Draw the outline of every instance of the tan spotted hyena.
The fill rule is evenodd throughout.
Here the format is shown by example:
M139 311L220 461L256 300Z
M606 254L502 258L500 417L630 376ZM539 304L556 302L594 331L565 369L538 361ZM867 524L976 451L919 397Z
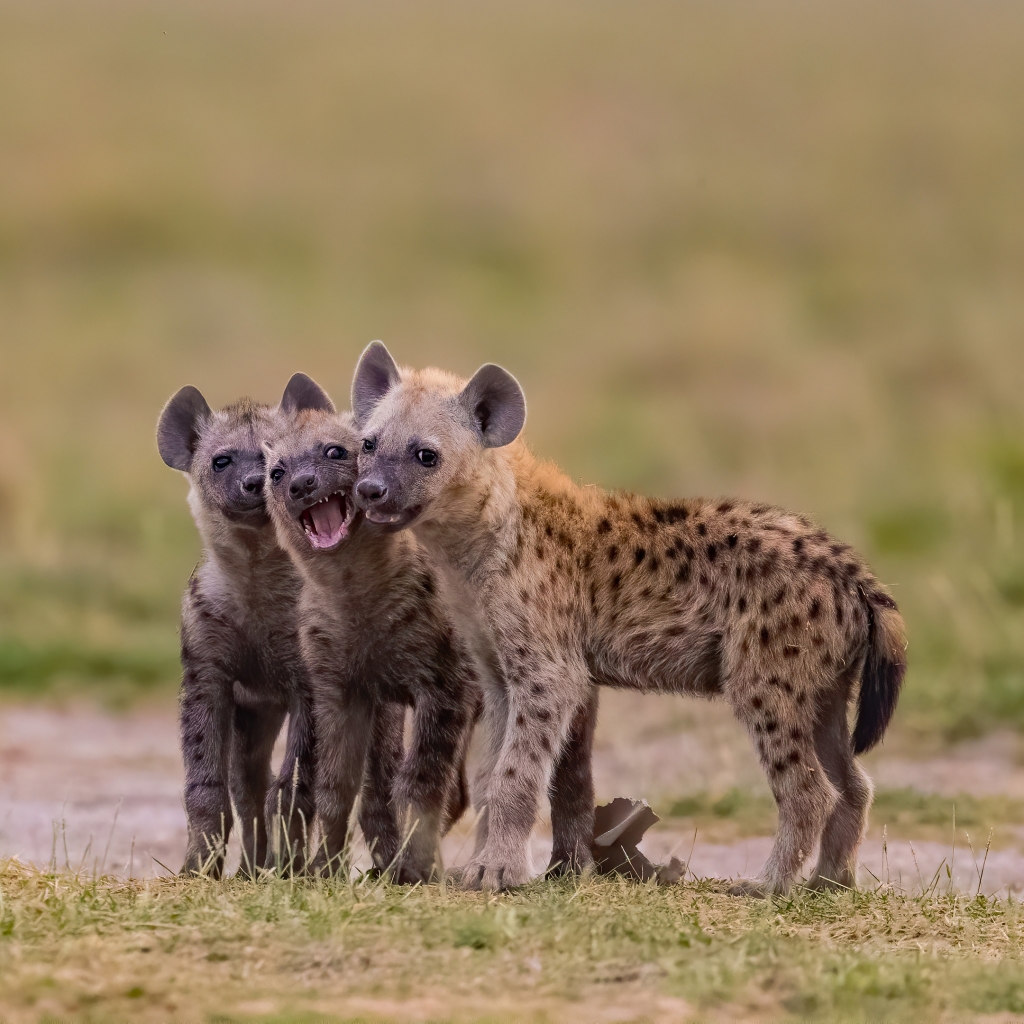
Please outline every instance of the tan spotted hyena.
M576 712L591 698L592 680L622 687L724 698L750 734L778 804L780 827L762 877L736 886L738 893L785 893L814 846L821 844L811 886L854 885L857 852L872 794L871 783L854 756L879 742L894 710L905 669L904 625L894 603L857 555L805 518L759 503L694 499L669 502L578 486L553 466L536 460L519 437L527 409L519 383L500 367L486 365L468 382L437 370L400 370L379 342L364 352L353 383L353 406L363 437L357 493L369 519L411 529L475 599L491 633L500 672L485 694L485 721L489 730L487 808L473 859L464 876L468 884L498 889L528 879L527 845L542 789ZM582 815L561 827L589 845L590 818ZM858 707L851 739L847 715L854 697Z

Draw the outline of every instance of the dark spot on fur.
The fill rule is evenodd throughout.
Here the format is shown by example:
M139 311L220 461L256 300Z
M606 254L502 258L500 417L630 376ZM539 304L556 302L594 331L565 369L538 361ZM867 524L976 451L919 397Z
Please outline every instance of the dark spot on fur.
M703 571L700 575L699 580L700 586L703 588L707 588L709 585L709 578Z
M539 721L548 721L551 717L551 713L545 708L539 708L535 710L534 715Z
M673 524L685 521L688 516L688 510L684 504L675 504L667 507L665 511L665 516L668 523Z
M802 734L799 728L795 728L790 730L790 738L795 741L799 741L802 737Z
M717 553L717 549L716 545L712 543L708 545L706 551L708 557L710 561L714 561L716 557Z
M794 749L788 755L789 763L796 764L800 762L800 755L798 751Z
M550 539L553 535L553 530L551 524L546 524L545 529L545 535Z
M505 775L510 778L514 778L516 774L516 770L514 766L510 766L505 770Z
M796 696L796 703L799 705L803 705L806 700L806 693L802 691Z
M788 765L784 760L778 760L773 763L772 767L775 772L781 774L787 769Z
M545 691L545 687L541 684L536 682L531 685L531 693L536 696L543 695Z
M817 619L820 613L821 607L819 599L816 598L811 601L808 614L810 619Z
M677 582L683 584L689 581L691 574L691 567L689 562L682 562L679 566L675 577Z
M665 557L669 559L676 559L678 556L678 549L673 545L666 549L665 553Z
M785 658L792 658L797 656L800 653L801 649L798 645L787 644L784 649L783 652Z
M759 551L761 547L761 539L757 537L752 537L747 543L746 547L748 552L755 553Z
M728 545L731 549L736 547L738 543L739 539L738 534L733 533L728 536Z
M697 531L700 536L705 536L707 533L707 525L703 522L698 522L697 527Z
M762 706L763 703L760 697L754 697L752 701L752 706L755 710L759 710Z
M660 524L664 523L665 519L665 513L659 508L656 507L652 509L652 515L656 523Z
M783 690L788 694L792 694L793 688L789 681L783 681L782 686Z
M793 552L798 554L802 551L804 546L804 542L803 538L797 538L793 540L792 546Z
M778 726L777 721L773 718L768 717L764 724L765 733L771 734L775 732Z
M621 575L617 574L610 580L610 586L613 591L618 590L621 584Z
M540 560L543 560L545 556L545 550L543 545L537 544L535 548L536 557Z
M619 550L616 545L613 545L608 548L607 554L608 562L610 563L614 563L618 556Z
M770 632L766 626L762 626L760 630L760 641L762 646L767 647L770 641Z
M790 627L794 630L798 629L803 625L801 618L795 614L790 617ZM777 600L776 603L780 603Z
M837 625L842 625L844 620L842 604L838 601L836 603L836 621Z
M637 547L634 552L635 564L639 566L643 561L646 556L646 550L642 547Z
M660 561L656 557L652 557L650 564L650 572L657 572L660 566Z
M740 596L737 602L737 609L740 614L745 613L747 606L747 601L745 596Z
M631 518L636 526L641 529L645 528L643 519L640 514L635 511L631 513Z
M773 675L768 678L767 683L770 686L774 687L778 687L780 682L778 676Z
M516 715L516 722L517 726L523 726L525 723L525 718L521 712Z
M734 504L729 501L724 501L717 506L717 512L724 514L730 512L734 508Z
M611 523L606 517L599 522L597 529L598 534L603 534L608 533L611 529Z

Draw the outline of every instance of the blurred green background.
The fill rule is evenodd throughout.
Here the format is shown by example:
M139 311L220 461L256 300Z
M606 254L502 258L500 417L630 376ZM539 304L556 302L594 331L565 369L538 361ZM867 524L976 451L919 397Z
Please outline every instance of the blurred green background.
M898 599L909 623L911 671L897 726L907 734L950 741L1024 718L1024 6L1009 2L661 2L363 4L79 1L0 3L0 687L19 694L90 694L110 700L175 691L178 596L199 553L181 478L160 463L152 436L162 402L183 383L194 383L217 405L245 393L272 402L294 370L308 371L344 402L355 357L369 340L382 337L400 360L470 373L485 359L505 363L526 386L531 443L581 479L664 494L740 494L804 510L862 549Z

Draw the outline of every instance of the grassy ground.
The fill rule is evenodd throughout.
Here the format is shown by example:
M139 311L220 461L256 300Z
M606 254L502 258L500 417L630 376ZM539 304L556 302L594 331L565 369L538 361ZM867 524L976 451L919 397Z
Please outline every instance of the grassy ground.
M504 362L523 380L530 403L529 438L580 478L664 494L737 493L807 510L864 551L897 596L909 622L911 671L896 728L937 743L1024 721L1024 294L1024 11L1015 3L905 2L752 5L577 3L324 5L320 4L47 2L0 5L0 152L0 687L28 694L93 692L111 699L174 686L177 599L198 552L180 480L158 461L151 436L162 401L187 381L221 404L244 392L272 401L299 367L344 399L356 354L370 338L385 337L400 358L470 372L486 358Z
M1024 1013L1024 915L1018 902L893 892L830 895L800 894L764 903L727 897L701 882L662 890L613 880L538 883L498 898L431 887L407 890L372 881L334 886L324 883L152 880L146 883L39 872L8 861L0 867L0 1019L265 1021L404 1020L668 1021L729 1020L970 1020L985 1014Z

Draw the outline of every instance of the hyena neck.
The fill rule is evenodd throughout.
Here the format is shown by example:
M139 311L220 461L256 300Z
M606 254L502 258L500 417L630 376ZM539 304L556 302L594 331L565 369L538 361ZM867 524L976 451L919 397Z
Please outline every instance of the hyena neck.
M505 564L514 547L521 510L517 493L517 463L534 460L521 441L506 448L487 451L481 459L476 473L438 501L441 510L413 528L414 535L432 557L446 564L465 580L478 585Z
M214 510L202 508L195 510L195 518L203 543L205 560L216 567L220 576L236 594L254 596L277 588L283 578L294 579L295 573L287 554L279 547L272 524L253 526L232 523Z
M314 551L304 540L295 540L292 545L292 557L304 581L321 590L346 599L356 592L363 593L368 584L388 575L389 570L399 558L403 540L401 536L370 528L364 523L336 549L329 551Z

